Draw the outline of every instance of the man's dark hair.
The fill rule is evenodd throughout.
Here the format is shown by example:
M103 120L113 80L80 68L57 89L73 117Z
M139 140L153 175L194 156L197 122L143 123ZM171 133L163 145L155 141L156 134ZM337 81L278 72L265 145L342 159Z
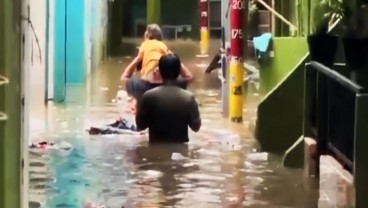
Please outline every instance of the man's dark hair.
M161 57L158 64L160 73L163 80L176 80L178 77L180 73L181 67L181 62L178 56L174 54L169 54Z

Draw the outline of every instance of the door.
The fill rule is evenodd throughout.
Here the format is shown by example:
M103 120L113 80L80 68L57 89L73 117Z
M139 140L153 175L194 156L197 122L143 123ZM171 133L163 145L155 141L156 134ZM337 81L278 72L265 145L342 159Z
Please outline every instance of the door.
M66 97L66 65L67 61L66 52L66 45L67 23L67 15L66 11L67 5L68 0L54 0L54 41L53 39L54 44L53 69L54 67L53 78L53 100L56 102L63 102Z

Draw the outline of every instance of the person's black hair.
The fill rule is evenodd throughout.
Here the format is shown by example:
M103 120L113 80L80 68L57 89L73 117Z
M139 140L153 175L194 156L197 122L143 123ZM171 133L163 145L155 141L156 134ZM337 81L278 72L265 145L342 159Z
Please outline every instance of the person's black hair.
M178 77L180 73L181 67L181 62L179 57L175 54L170 54L166 55L163 55L160 59L158 64L159 68L159 71L163 80L176 80Z

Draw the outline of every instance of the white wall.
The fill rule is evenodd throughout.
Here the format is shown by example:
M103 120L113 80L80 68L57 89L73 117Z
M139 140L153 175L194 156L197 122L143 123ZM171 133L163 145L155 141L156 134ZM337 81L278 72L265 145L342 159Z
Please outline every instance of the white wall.
M24 168L22 174L22 189L21 196L22 202L21 207L28 208L29 204L28 202L29 200L29 176L28 172L29 162L29 154L28 149L30 138L30 107L29 103L30 95L30 78L29 80L30 74L30 55L31 51L30 36L30 29L29 25L26 21L22 21L22 37L24 34L24 42L22 45L22 72L21 76L22 82L21 96L23 97L24 101L24 105L22 109L22 127L21 131L22 141L22 158L24 162ZM27 18L28 12L29 0L23 0L22 5L22 16Z
M97 66L103 58L105 51L103 51L104 45L106 50L107 20L108 15L107 12L107 4L108 0L85 0L85 48L85 58L87 75L91 74L91 69ZM45 81L45 62L46 56L45 52L46 40L46 0L39 0L35 1L31 0L31 19L33 22L37 35L39 39L41 48L42 62L39 61L39 54L34 38L32 38L33 46L33 60L31 80L32 80L31 85L33 86L31 91L32 97L32 106L36 106L38 105L43 106ZM49 23L48 64L48 86L46 86L48 90L48 99L53 99L54 79L54 30L55 4L55 0L49 0ZM43 118L44 110L42 113L40 107L32 114L35 119ZM32 130L42 130L44 127L37 122L32 125ZM92 66L92 60L93 58L96 65ZM95 10L91 11L94 6Z
M105 58L107 42L106 40L107 38L108 8L108 4L109 0L91 0L91 5L93 16L91 16L90 28L91 32L90 36L92 40L93 49L92 58L93 68L98 66L99 63Z
M33 25L35 31L30 34L31 47L30 84L30 106L31 110L30 115L30 131L33 132L41 131L45 130L45 109L44 105L45 89L45 60L46 30L46 0L38 0L36 1L30 0L30 18ZM39 41L37 44L36 35Z
M48 99L52 99L53 98L54 82L54 58L53 60L54 54L54 27L55 3L54 1L56 0L49 0L49 29L48 33L49 33L48 53L49 58L48 61L48 84L47 89L48 87Z

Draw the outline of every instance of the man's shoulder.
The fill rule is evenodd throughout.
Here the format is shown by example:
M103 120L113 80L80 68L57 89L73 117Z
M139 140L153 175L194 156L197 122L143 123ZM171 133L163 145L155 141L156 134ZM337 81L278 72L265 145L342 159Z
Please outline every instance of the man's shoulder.
M147 91L143 94L143 97L148 98L150 98L158 96L164 92L161 92L160 87L161 89L161 86L157 86L159 87L156 87Z
M157 88L158 87L151 89L147 91L143 94L143 97L151 97L156 95L154 94L157 94L156 90Z
M183 89L179 87L172 89L172 88L170 89L165 86L160 86L158 87L157 87L147 91L144 95L145 96L149 97L158 96L162 96L164 94L168 93L167 89L168 90L174 90L176 95L179 97L184 97L189 98L194 97L194 94L191 92L187 90Z
M181 96L190 97L188 98L194 97L194 95L191 91L180 88L179 87L180 93L183 95Z

